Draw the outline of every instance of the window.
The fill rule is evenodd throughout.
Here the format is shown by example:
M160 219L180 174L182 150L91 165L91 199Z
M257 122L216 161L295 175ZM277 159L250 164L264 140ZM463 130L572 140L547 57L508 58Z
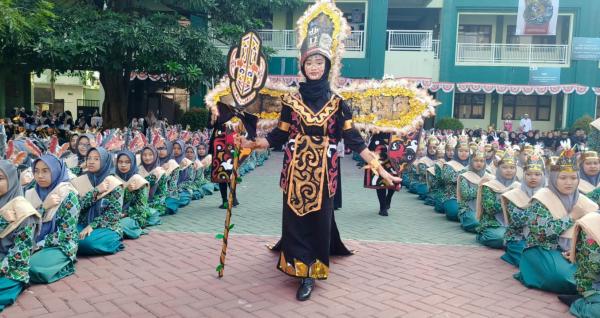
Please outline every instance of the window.
M489 44L492 40L492 25L460 25L459 30L458 39L459 43Z
M484 119L485 115L485 104L486 94L456 93L454 103L454 117L460 119Z
M557 44L556 36L522 36L516 35L516 25L509 25L507 28L507 43L510 44L553 44L551 45Z
M551 114L551 103L552 97L544 95L533 95L529 96L523 95L503 95L503 105L502 118L505 118L507 114L511 114L513 119L518 120L525 114L528 114L533 121L549 121Z

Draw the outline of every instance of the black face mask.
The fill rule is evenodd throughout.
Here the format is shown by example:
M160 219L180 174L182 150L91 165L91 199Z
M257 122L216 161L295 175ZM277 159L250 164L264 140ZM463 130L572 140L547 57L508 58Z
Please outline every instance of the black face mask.
M323 106L329 99L331 94L329 81L328 80L329 72L331 67L331 63L329 59L325 58L326 63L324 72L321 78L317 80L310 80L306 73L303 64L301 69L302 73L306 79L306 82L300 83L299 91L301 95L304 102L315 112L320 110Z

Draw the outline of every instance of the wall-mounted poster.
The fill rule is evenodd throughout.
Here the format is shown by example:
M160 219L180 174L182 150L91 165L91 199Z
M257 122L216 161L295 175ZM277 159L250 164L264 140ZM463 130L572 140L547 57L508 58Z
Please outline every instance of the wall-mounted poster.
M556 35L557 18L559 9L559 0L519 0L516 31L516 35Z

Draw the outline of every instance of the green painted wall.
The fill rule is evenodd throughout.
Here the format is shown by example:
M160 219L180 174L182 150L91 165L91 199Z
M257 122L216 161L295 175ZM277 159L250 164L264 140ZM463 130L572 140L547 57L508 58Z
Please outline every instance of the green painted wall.
M446 0L442 9L441 24L440 81L457 82L483 82L513 84L528 84L529 67L495 67L473 66L456 66L455 62L458 16L458 12L481 12L516 14L518 4L518 0ZM600 37L600 30L595 21L600 14L600 2L585 0L560 0L560 13L570 13L574 15L573 30L573 36L594 37ZM561 69L561 84L575 83L587 86L600 86L600 72L597 61L571 61L571 67ZM569 106L567 116L567 126L571 125L577 118L587 113L593 115L595 111L595 96L590 92L582 96L574 94L569 97ZM442 104L437 111L437 118L452 116L452 93L447 94L442 92L437 95ZM496 30L496 36L502 36L502 30Z

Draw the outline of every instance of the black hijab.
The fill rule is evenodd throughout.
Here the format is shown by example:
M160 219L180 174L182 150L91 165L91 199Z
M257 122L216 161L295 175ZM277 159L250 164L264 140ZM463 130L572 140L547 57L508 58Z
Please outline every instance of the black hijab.
M321 78L317 80L310 80L307 75L304 68L304 63L301 67L301 71L307 81L300 83L299 91L305 104L314 112L318 112L329 100L331 96L330 85L328 78L331 65L330 59L324 57L326 62L324 72Z

